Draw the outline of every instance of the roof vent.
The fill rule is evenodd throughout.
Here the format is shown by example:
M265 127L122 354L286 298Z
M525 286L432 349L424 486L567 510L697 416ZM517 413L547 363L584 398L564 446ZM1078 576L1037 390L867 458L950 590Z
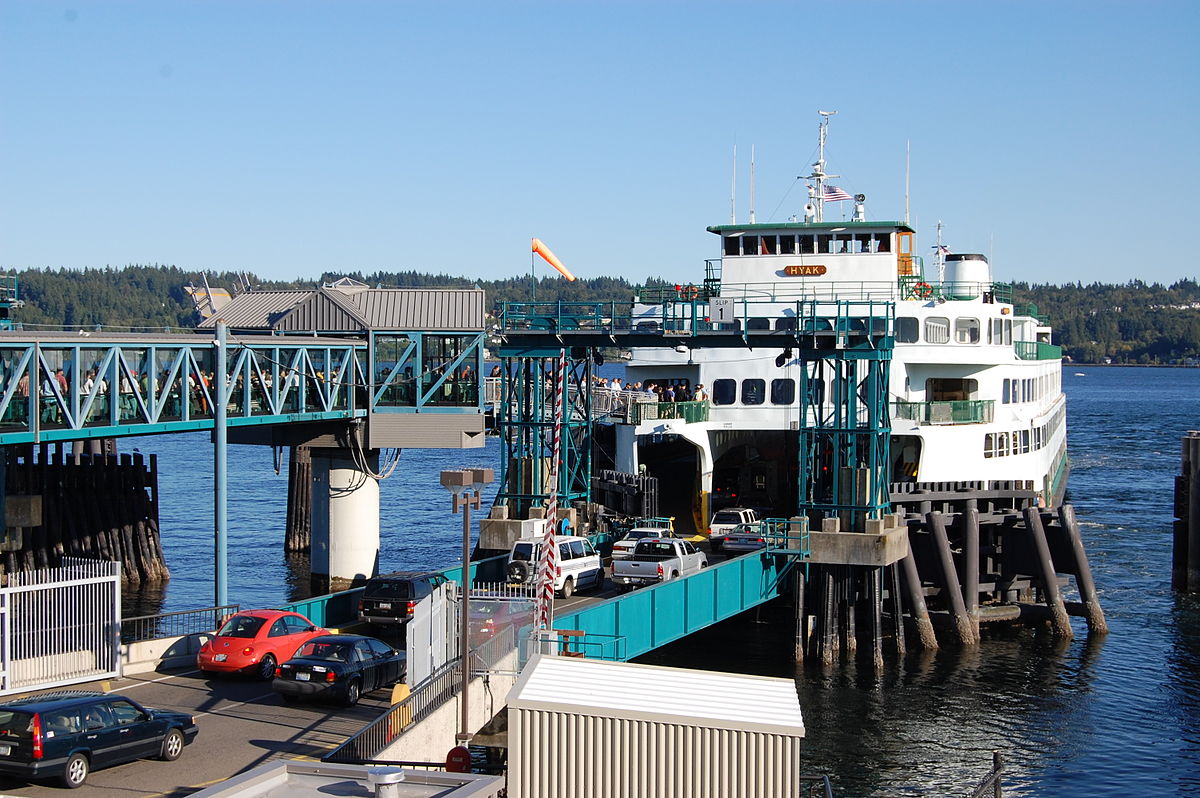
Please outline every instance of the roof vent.
M400 798L400 784L404 779L404 773L400 768L390 767L373 767L368 770L368 782L373 788L375 798Z

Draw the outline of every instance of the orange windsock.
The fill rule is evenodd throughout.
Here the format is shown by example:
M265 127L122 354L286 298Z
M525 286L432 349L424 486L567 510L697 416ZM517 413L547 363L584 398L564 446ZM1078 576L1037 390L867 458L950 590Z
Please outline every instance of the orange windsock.
M548 263L557 270L569 281L573 281L577 278L569 271L546 245L537 238L532 238L532 251L538 254Z

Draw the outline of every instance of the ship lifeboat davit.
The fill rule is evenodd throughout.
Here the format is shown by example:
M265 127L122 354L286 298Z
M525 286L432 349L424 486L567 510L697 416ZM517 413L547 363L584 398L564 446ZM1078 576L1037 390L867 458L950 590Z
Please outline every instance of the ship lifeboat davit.
M540 256L544 260L558 271L569 281L574 281L576 278L561 262L549 248L537 238L532 238L532 251Z
M947 254L945 259L944 282L943 291L952 299L974 299L992 290L992 282L990 268L987 258L983 254L963 253Z

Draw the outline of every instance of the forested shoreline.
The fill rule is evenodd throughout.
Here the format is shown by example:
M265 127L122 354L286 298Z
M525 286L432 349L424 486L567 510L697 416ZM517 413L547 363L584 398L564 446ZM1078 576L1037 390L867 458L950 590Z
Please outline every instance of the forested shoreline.
M1015 304L1033 304L1054 329L1054 341L1076 363L1189 364L1200 362L1200 286L1195 279L1182 279L1169 285L1132 281L1125 284L1013 284ZM184 287L202 284L200 273L172 266L133 265L120 268L86 269L36 269L18 271L20 297L26 305L14 311L14 320L29 327L188 328L196 323L192 302ZM534 283L529 275L490 281L412 271L388 272L326 273L316 280L266 281L251 273L207 272L208 284L238 293L248 284L261 289L308 288L346 276L372 286L399 287L479 287L485 290L491 304L519 301L628 301L637 286L620 277L581 278L573 283L545 276ZM662 279L649 278L643 285L666 286Z

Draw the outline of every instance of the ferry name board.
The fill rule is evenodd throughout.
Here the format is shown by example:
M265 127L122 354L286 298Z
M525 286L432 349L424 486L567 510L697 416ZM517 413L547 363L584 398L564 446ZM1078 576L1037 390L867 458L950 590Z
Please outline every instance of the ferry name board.
M784 274L788 276L820 276L826 274L828 268L823 265L793 265L784 266Z

